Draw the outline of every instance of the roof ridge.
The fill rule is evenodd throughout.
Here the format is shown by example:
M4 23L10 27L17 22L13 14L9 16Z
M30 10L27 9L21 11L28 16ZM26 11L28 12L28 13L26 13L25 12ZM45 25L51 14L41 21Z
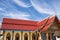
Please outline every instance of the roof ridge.
M38 31L42 30L48 21L49 20L49 16L47 19L46 17L47 20L46 21L42 26L42 28L40 28L36 31ZM45 20L45 19L44 19L44 20Z
M54 22L55 16L51 17L50 18L50 19L53 18L52 22L51 22L49 26L52 25L51 23ZM49 27L48 26L48 28L49 28ZM42 28L42 30L43 30L43 29Z
M45 23L41 29L42 30L47 23L49 19L49 16Z

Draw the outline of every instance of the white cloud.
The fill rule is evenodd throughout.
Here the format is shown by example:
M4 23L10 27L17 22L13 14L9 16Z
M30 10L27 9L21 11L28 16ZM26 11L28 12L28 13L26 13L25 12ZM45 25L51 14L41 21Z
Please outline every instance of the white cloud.
M0 8L0 11L4 9Z
M48 0L39 0L41 1L37 0L30 0L34 8L40 13L44 13L52 15L55 15L55 10L56 10L58 16L60 13L60 1L58 0L59 1L55 0L49 1L50 3L45 2Z
M50 6L44 1L34 0L30 0L33 6L37 11L41 13L42 12L43 13L50 14L50 15L54 13L54 12Z
M57 0L53 2L53 5L58 16L59 14L60 16L60 1L58 0Z
M31 7L31 4L29 4L25 3L20 0L13 0L14 2L20 6L27 8Z
M5 11L5 8L0 8L0 11Z
M28 14L26 14L22 12L16 12L18 13L12 12L9 13L4 15L4 17L12 18L16 19L20 19L31 20L29 19L30 15Z

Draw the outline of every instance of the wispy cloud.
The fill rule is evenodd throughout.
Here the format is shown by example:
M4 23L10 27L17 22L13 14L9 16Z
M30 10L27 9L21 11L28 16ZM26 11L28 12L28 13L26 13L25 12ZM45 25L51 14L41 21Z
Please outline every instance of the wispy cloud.
M33 6L37 11L41 13L52 14L54 13L50 6L44 1L40 0L42 1L36 0L30 0Z
M31 7L31 4L24 3L23 1L19 0L13 0L17 5L27 8Z
M18 13L12 12L11 12L9 13L4 15L4 17L9 18L18 19L20 19L31 20L29 19L30 15L28 14L26 14L22 12L16 12Z
M3 17L6 17L6 18L14 18L14 19L26 19L26 20L29 20L30 15L27 12L25 13L25 11L22 11L22 12L20 10L17 9L21 7L18 7L16 8L15 4L14 4L14 2L16 3L17 2L17 5L20 5L27 8L30 7L32 5L27 4L19 0L10 0L10 1L8 1L6 0L6 1L3 1L1 2L0 6L2 6L3 8L0 8L0 10L2 10L2 12L0 12L1 14L0 15L3 15ZM4 9L5 11L3 11ZM13 1L15 1L13 2ZM18 3L20 3L18 4ZM13 4L12 3L13 3ZM5 8L5 9L4 8Z
M57 0L53 2L53 5L55 10L58 16L59 14L60 16L60 0Z
M60 4L59 6L60 2L59 0L58 1L56 0L51 0L47 2L47 0L39 0L41 1L37 0L30 0L34 8L40 13L45 13L50 15L54 15L55 13L55 9L58 15L60 14L60 10L59 12L60 8Z
M0 8L0 11L5 11L5 8Z
M0 8L0 12L1 11L4 9Z
M4 17L7 17L7 18L15 18L15 19L27 19L27 20L30 20L31 19L31 20L38 20L38 21L44 19L45 17L42 17L42 16L45 16L47 14L46 18L49 15L54 15L55 14L55 10L56 10L58 17L60 17L60 1L57 0L6 0L6 1L3 1L3 0L0 1L0 7L3 7L3 8L0 8L0 11L2 11L2 12L0 12L0 14L1 16L0 16L2 20L2 14ZM43 14L44 12L45 14ZM4 9L4 8L6 8ZM29 2L28 2L29 1ZM48 1L48 2L47 2ZM27 2L28 2L28 3ZM30 3L31 2L31 3ZM4 10L4 11L3 11ZM25 12L26 12L26 13ZM40 14L39 14L40 13ZM42 15L41 15L42 14Z

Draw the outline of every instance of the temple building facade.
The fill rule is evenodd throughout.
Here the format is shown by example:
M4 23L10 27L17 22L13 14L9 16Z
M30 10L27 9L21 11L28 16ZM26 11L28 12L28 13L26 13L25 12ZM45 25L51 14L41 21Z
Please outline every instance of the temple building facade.
M13 19L7 18L3 18L3 22L2 23L0 31L1 29L3 31L1 35L0 36L3 36L1 40L56 40L56 37L60 38L60 22L57 16L52 16L54 17L50 17L46 18L43 20L39 22L37 21L25 20Z

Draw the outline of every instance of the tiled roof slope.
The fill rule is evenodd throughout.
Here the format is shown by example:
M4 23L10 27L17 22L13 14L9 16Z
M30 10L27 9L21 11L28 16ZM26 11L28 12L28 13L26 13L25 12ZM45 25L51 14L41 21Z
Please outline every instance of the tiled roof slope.
M59 20L58 20L57 16L54 16L50 18L49 17L45 19L40 22L32 21L28 20L24 20L12 19L4 18L2 24L2 28L0 29L7 30L32 30L37 31L35 30L40 30L41 32L47 30L48 28L55 19L57 23L60 24Z
M49 28L52 23L53 21L54 23L54 19L56 23L59 24L60 27L60 23L57 17L58 16L54 16L50 18L49 17L48 21L41 31L41 32L45 31Z
M2 24L2 29L7 30L35 30L36 28L37 22L36 21L24 20L12 19L4 18Z

